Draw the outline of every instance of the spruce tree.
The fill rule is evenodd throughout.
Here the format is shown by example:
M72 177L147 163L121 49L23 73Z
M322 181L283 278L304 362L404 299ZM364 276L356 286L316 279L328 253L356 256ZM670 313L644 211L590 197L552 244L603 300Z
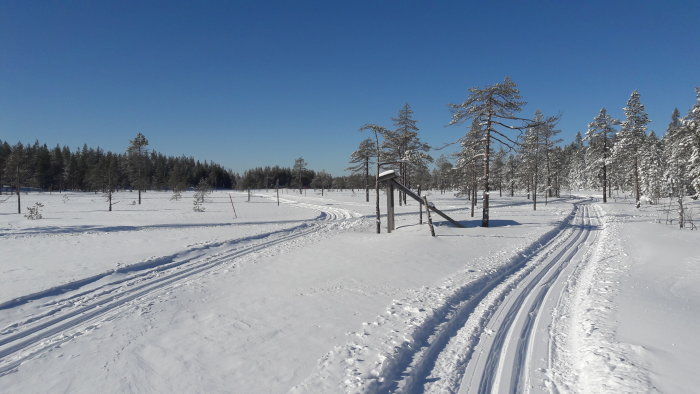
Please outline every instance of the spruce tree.
M587 156L587 163L592 170L602 178L603 196L603 202L607 203L607 189L609 185L609 173L608 169L610 161L612 146L612 139L616 131L614 128L619 122L607 114L606 108L602 108L599 113L588 126L585 139L588 141Z
M644 105L640 103L639 93L635 90L631 95L624 110L625 120L622 122L617 141L613 150L613 155L618 162L623 164L628 173L633 178L635 200L638 206L640 199L641 190L640 185L640 152L646 140L646 125L650 122L645 111Z
M409 104L405 103L399 112L397 117L392 119L395 129L388 131L384 137L384 147L387 153L387 160L398 162L395 166L398 170L401 181L406 187L412 187L412 179L410 175L412 166L423 166L427 162L431 162L432 158L427 153L430 149L429 145L421 142L418 133L417 121L413 117L413 111ZM404 193L399 192L399 203L405 203L406 197Z

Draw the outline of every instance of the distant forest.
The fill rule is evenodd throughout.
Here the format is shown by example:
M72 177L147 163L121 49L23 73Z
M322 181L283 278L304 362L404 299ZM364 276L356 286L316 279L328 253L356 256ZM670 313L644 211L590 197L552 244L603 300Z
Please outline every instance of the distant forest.
M47 191L89 191L124 190L142 189L155 190L182 190L196 187L203 178L213 189L274 188L277 181L280 187L299 187L299 177L303 187L328 188L339 188L350 187L349 182L353 181L359 186L362 181L356 176L333 178L330 174L302 168L301 174L290 167L260 167L246 171L241 175L214 162L196 160L192 157L167 156L154 150L133 151L134 141L124 153L107 152L99 148L85 146L72 150L67 146L51 148L37 141L32 144L17 143L12 146L6 141L0 141L0 192L18 187Z

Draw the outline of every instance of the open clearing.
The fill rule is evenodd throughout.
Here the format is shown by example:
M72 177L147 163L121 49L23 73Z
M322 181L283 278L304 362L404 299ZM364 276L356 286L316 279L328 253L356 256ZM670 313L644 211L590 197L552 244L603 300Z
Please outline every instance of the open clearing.
M700 347L691 327L700 326L698 234L655 223L656 207L646 205L638 211L626 200L604 205L588 197L554 198L534 212L527 198L493 196L492 228L479 228L480 219L469 217L468 203L450 193L428 195L438 207L467 226L460 230L435 217L437 237L431 238L426 225L418 225L418 204L397 207L396 232L374 235L373 205L364 201L364 192L281 191L279 207L273 190L257 190L249 200L246 193L218 191L208 196L205 213L193 212L191 193L171 202L170 193L148 192L142 205L132 205L135 193L118 193L114 212L109 212L101 195L84 193L22 195L24 206L42 201L44 220L31 221L13 213L12 199L0 205L0 248L2 255L0 297L0 383L7 392L45 391L176 392L386 392L599 391L628 390L692 391L700 382L691 369Z

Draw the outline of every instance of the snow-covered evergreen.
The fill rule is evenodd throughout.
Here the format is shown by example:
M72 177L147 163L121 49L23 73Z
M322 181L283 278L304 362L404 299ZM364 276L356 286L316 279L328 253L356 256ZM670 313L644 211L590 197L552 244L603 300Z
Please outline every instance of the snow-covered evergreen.
M613 157L616 162L620 163L622 172L623 170L632 181L634 190L635 200L639 204L641 191L640 182L640 153L646 141L646 125L650 122L647 115L643 104L641 104L639 93L635 90L631 95L624 110L625 118L617 135L617 140L613 149Z
M612 139L616 132L614 126L620 122L608 115L606 109L602 108L599 113L588 126L585 139L587 140L588 144L586 151L586 162L590 173L595 177L599 179L603 190L603 202L607 202L607 193L609 186L609 173L608 169L611 161Z

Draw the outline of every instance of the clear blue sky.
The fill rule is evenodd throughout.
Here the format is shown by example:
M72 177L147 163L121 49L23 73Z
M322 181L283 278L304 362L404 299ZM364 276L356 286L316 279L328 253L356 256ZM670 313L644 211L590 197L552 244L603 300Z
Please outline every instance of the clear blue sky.
M523 116L539 108L546 114L561 113L562 137L569 142L576 131L583 131L602 106L619 117L632 89L638 89L658 135L664 132L674 106L684 114L695 101L694 87L700 85L700 1L352 1L221 1L112 1L6 1L0 1L0 139L14 143L39 141L76 147L85 144L122 152L138 130L147 136L152 148L164 153L216 161L235 171L265 165L291 166L295 157L303 156L312 168L342 175L349 155L363 137L357 128L368 122L391 126L391 119L406 101L413 107L424 141L437 145L455 140L465 132L465 127L445 127L451 118L446 104L464 101L469 87L493 84L508 75L518 84L528 105Z

